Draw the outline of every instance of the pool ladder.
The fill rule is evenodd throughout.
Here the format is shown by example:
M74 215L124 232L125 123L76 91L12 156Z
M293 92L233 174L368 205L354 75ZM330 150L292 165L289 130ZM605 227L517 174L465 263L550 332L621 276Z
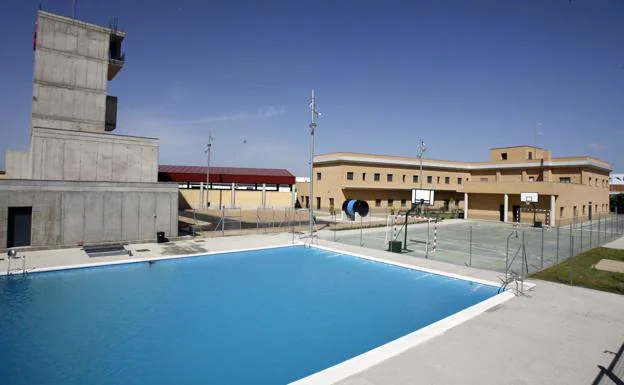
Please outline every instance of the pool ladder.
M314 243L314 242L316 238L316 243L318 246L318 234L314 233L312 234L306 234L301 236L300 239L305 239L304 243L304 247L307 248L311 248Z
M14 249L10 249L7 253L7 274L6 272L7 277L11 275L15 275L21 272L18 270L14 272L11 271L11 260L14 259L20 259L17 255L16 251ZM24 275L26 272L26 256L25 254L21 256L22 262L21 274Z
M524 284L522 276L512 271L511 271L502 276L498 277L501 281L501 285L498 290L498 293L505 292L510 284L515 284L513 291L515 295L519 295L524 294Z

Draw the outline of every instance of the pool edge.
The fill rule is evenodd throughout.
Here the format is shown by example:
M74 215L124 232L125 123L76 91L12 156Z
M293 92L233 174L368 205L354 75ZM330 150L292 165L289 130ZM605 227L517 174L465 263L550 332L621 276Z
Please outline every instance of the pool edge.
M204 252L200 253L180 255L161 256L130 259L79 264L69 265L54 266L39 268L33 268L26 271L25 275L48 272L102 267L120 265L126 265L138 263L146 263L152 261L159 261L177 259L193 258L218 254L224 254L240 252L244 252L267 249L283 248L285 247L300 246L301 244L286 243L278 245L225 250ZM0 272L0 277L11 276L20 276L24 274L20 272L12 272L10 275L6 272Z
M320 371L290 383L288 385L318 385L333 384L366 370L384 361L400 354L437 336L515 297L510 291L504 291L483 301L471 306L433 323L359 355ZM483 284L496 287L501 285L495 282L434 269L417 266L370 256L320 245L311 245L316 248L401 267ZM536 284L524 283L527 288L533 288Z

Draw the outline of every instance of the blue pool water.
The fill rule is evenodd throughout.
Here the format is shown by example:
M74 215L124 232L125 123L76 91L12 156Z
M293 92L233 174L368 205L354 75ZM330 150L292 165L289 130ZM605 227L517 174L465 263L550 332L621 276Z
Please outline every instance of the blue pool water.
M203 257L35 274L0 278L0 384L284 384L312 374L407 334L495 295L495 287L371 261L320 249L296 246L273 249L221 254Z

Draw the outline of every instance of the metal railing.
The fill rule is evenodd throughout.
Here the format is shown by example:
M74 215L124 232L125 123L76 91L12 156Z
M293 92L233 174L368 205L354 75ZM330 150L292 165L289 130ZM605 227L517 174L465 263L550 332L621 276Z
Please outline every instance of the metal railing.
M524 278L536 272L567 260L591 248L604 245L624 234L624 215L600 213L588 218L562 226L550 227L534 227L530 223L515 224L492 221L454 220L444 220L437 223L436 249L435 253L431 253L432 225L411 223L407 227L408 237L404 236L405 228L400 224L396 225L396 231L390 230L392 223L388 218L380 228L368 228L363 231L355 227L341 229L340 224L336 227L332 224L329 231L320 232L321 238L332 241L386 251L390 249L389 241L407 241L407 245L402 245L403 253L416 257L428 258L456 264L491 270L506 274L514 272Z

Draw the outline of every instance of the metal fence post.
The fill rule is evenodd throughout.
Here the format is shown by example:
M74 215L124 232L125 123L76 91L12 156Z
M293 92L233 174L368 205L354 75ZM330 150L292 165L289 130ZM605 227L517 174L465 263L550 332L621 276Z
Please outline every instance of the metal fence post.
M559 261L559 238L560 228L561 227L557 226L557 230L556 251L556 262L558 265Z
M601 242L601 221L600 214L598 214L598 240L597 245L599 246Z
M363 226L362 223L362 218L360 215L360 246L363 246L362 235L363 230L362 227Z
M614 216L610 215L611 223L611 227L610 225L611 231L611 238L615 237L614 236L614 230L613 221L613 217Z
M544 267L544 227L541 227L541 269L545 268Z
M472 235L473 229L471 224L470 228L469 245L469 265L471 268L472 254Z
M583 223L581 220L580 233L580 250L582 253L583 247Z
M593 221L590 217L590 232L589 236L591 237L589 239L590 241L589 247L591 250L592 246L593 230Z
M570 224L570 262L569 260L570 268L570 286L572 286L572 259L574 259L574 238L572 234L572 224ZM590 241L591 241L591 236L589 237Z

